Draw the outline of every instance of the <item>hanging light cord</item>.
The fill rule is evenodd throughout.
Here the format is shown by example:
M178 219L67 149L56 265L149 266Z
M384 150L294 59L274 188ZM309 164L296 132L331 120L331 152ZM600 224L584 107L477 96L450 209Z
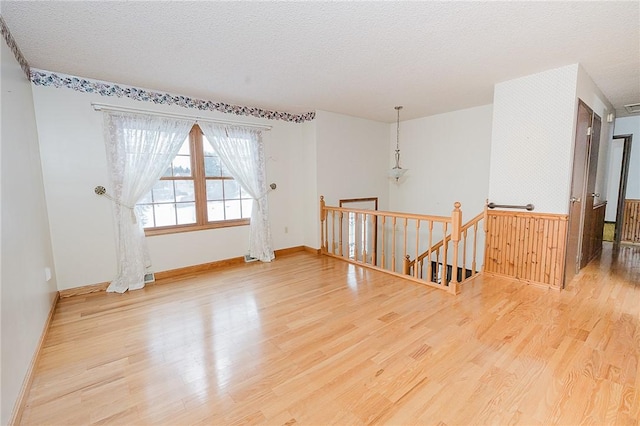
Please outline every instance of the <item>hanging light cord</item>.
M401 106L396 106L395 108L397 112L397 133L396 146L396 150L399 151L399 117Z
M400 158L399 141L399 135L400 131L399 122L399 118L400 110L404 107L400 106L396 106L395 108L397 112L397 134L396 145L395 158L396 162L395 166L399 169L400 168L399 163Z

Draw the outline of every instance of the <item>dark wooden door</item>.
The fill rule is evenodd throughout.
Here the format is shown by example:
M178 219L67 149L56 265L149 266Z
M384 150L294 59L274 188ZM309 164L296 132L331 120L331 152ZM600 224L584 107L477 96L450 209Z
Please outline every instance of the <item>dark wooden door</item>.
M594 112L593 116L588 146L587 175L586 184L586 188L584 196L584 217L582 245L582 254L580 264L581 268L585 266L594 256L599 250L596 244L597 236L596 232L597 226L593 209L595 202L596 195L595 191L600 142L601 124L601 118Z
M568 228L565 262L564 286L568 284L580 269L580 262L583 213L583 196L585 192L589 137L589 128L591 124L593 111L585 104L579 100L575 141L574 156L570 197Z

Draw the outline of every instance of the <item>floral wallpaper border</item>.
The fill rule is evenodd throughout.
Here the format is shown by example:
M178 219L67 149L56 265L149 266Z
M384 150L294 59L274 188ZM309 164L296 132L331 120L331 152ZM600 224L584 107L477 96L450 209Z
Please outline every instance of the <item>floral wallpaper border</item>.
M14 39L9 30L2 16L0 14L0 31L7 45L13 53L17 61L20 65L28 80L30 77L30 67L27 61L22 54Z
M85 93L94 93L104 96L115 96L120 98L125 97L139 101L150 102L157 104L174 105L190 109L217 111L230 114L249 116L298 123L313 120L315 116L315 111L299 114L267 110L255 107L249 107L192 98L185 96L175 95L137 88L63 74L59 74L44 70L31 69L31 80L34 84L42 86L52 86L58 88L67 88Z

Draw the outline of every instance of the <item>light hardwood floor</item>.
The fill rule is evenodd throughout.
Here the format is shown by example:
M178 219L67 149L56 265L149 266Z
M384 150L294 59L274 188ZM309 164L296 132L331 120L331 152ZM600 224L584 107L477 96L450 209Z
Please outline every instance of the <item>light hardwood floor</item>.
M601 259L589 264L565 291L554 292L503 279L481 277L463 286L461 295L455 296L336 260L302 252L279 258L274 263L241 265L120 295L100 293L60 300L38 365L22 419L23 424L210 424L403 424L637 424L640 413L640 247L623 247L616 257L607 244Z

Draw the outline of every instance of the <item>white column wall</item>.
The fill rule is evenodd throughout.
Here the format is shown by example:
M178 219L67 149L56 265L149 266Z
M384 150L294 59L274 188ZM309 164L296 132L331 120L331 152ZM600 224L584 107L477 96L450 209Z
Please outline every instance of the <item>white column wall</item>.
M536 212L567 214L573 160L572 156L576 115L576 91L578 68L575 64L500 83L495 86L493 112L493 129L491 150L489 194L490 201L500 204L519 205L534 204Z
M602 126L601 130L596 181L595 192L601 196L594 198L594 204L607 200L607 179L608 175L610 146L613 133L613 124L606 121L608 114L614 112L614 108L585 71L581 65L578 69L577 92L577 97L587 104L602 120Z
M43 181L31 85L5 42L0 40L1 48L0 57L1 123L1 160L0 173L2 202L1 209L1 340L0 361L1 386L0 425L8 423L45 325L56 293L56 282L43 185ZM44 268L51 268L51 281L46 281Z

